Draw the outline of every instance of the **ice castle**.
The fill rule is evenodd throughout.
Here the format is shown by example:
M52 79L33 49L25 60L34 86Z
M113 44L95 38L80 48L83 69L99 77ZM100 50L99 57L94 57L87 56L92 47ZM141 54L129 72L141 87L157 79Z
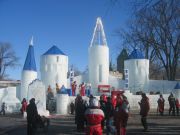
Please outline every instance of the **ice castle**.
M88 72L82 75L76 76L72 79L77 82L77 86L83 82L91 84L92 88L92 95L99 95L98 90L98 85L109 85L117 89L125 90L125 93L129 99L130 104L132 108L136 109L139 107L136 101L140 101L140 96L134 94L138 91L142 91L148 93L151 91L159 92L163 93L165 98L167 99L169 93L174 91L176 97L180 99L180 87L177 81L157 80L149 80L149 60L145 59L141 51L137 49L134 49L129 56L129 57L124 63L124 70L125 78L124 80L113 75L109 74L109 49L106 38L101 18L98 17L96 23L93 34L91 42L88 48L87 47L88 53ZM43 54L41 55L40 60L40 79L38 79L35 59L34 55L33 38L32 38L29 45L28 51L22 73L21 81L21 85L20 89L11 88L6 88L7 93L9 92L11 94L0 93L0 101L5 102L12 98L17 102L14 104L9 103L12 113L13 111L12 106L16 107L20 105L20 101L24 98L27 98L28 100L33 97L37 99L39 111L42 115L48 115L48 112L46 110L46 99L47 89L50 84L56 97L58 102L57 109L62 112L61 108L66 108L70 101L71 101L76 97L65 97L56 95L56 91L55 84L63 85L67 88L70 88L70 78L67 78L68 68L68 56L61 50L57 46L53 46ZM158 98L158 95L149 95L150 101L152 105L156 109L156 102ZM13 91L10 92L10 89L13 89ZM19 95L16 93L20 93ZM65 99L70 98L67 100Z

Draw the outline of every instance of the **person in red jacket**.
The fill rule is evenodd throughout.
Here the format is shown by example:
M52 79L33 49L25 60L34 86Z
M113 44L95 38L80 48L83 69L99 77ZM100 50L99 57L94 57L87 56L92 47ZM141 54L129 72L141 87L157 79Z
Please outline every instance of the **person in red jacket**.
M138 102L140 106L140 112L141 118L141 122L144 128L144 130L142 130L146 132L148 130L147 117L148 113L150 109L149 99L146 95L145 93L142 93L141 97L142 96L141 102Z
M113 106L114 110L116 106L116 97L113 93L111 96L111 102Z
M176 109L177 117L179 115L179 111L180 105L178 98L176 100Z
M102 131L101 122L104 118L104 114L102 110L100 109L99 105L99 101L95 98L93 98L90 103L90 104L89 108L85 111L85 117L87 121L87 124L86 135L102 135Z
M21 111L22 115L25 111L26 113L27 103L27 102L25 98L24 97L21 103L22 104Z
M164 110L164 105L165 101L161 93L160 96L160 97L157 102L158 104L158 110L161 116L163 116Z
M118 95L117 98L117 103L114 114L115 128L116 126L117 135L126 135L126 128L129 115L129 103L126 96L122 95Z
M120 135L126 135L126 128L128 120L129 114L129 110L130 106L129 108L129 103L126 96L123 95L123 98L122 105L119 109L118 112L119 112L118 117L119 115L120 127Z
M77 85L75 80L71 85L72 91L72 96L75 96L76 89Z
M114 121L117 133L117 135L120 135L120 127L119 114L119 109L122 105L122 100L123 102L122 97L122 95L121 94L117 94L116 100L116 104L114 112Z
M81 96L85 96L85 83L83 82L80 87L80 94Z

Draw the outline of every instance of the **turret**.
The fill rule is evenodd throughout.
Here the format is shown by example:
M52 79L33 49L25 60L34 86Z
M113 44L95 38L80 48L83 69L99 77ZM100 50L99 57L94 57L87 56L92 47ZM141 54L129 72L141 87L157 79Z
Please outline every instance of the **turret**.
M33 36L30 42L29 47L26 58L22 72L21 81L21 101L24 97L25 98L27 99L28 87L31 82L37 78L37 73L35 60L34 53L33 40Z
M92 85L92 89L94 90L97 89L98 85L106 85L108 84L109 70L109 48L108 48L105 35L102 23L101 18L97 18L96 24L93 35L91 43L88 49L88 54L89 56L88 61L89 77L89 81ZM94 91L93 94L96 94L97 92L98 91Z
M144 58L143 54L142 53L139 49L134 49L127 60L126 59L124 65L125 83L125 88L130 90L131 92L135 94L138 91L148 92L149 78L149 60Z
M64 53L56 46L52 46L49 50L42 55L40 61L40 65L41 79L43 82L47 90L49 84L53 90L54 94L56 94L56 89L55 91L56 83L61 87L63 84L66 88L67 86L67 81L68 63L68 56Z

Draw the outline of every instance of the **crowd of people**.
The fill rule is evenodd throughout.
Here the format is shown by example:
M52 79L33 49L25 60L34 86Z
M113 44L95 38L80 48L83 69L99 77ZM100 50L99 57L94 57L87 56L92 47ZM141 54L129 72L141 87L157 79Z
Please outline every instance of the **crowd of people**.
M91 95L89 98L89 103L85 102L80 95L77 96L75 100L75 122L77 125L77 131L84 131L86 132L87 135L101 135L105 126L106 126L106 131L107 135L112 134L120 135L125 135L126 133L126 128L129 115L129 111L130 107L129 108L129 103L126 96L119 94L118 96L117 94L116 102L112 102L111 97L107 97L104 95L100 96L100 100L98 102L97 98L96 98ZM86 130L85 130L85 126L86 126Z
M178 98L175 98L173 94L174 93L170 93L169 98L168 96L169 108L169 115L173 115L173 116L177 115L178 116L179 115L179 111L180 105ZM162 94L160 94L160 96L157 102L158 104L158 110L159 114L163 116L164 115L164 111L165 99L164 99Z
M90 96L92 94L91 89L91 84L85 84L83 81L79 86L78 88L79 92L80 95L83 96ZM77 90L77 86L76 81L74 81L71 83L72 95L72 96L76 96Z
M83 82L77 87L77 85L76 81L73 81L71 84L71 90L70 95L75 96L76 96L78 92L81 96L90 96L92 93L91 88L91 84L89 83L85 84L87 83ZM67 90L64 85L61 86L61 88L57 82L55 85L56 93L60 93L58 94L62 93ZM47 94L52 97L53 94L54 96L54 94L50 85L48 87Z
M126 129L129 116L130 106L126 96L123 94L117 94L116 96L112 95L110 96L112 97L106 97L105 95L101 95L99 101L94 97L92 95L89 97L89 101L88 105L87 102L83 100L81 95L78 95L75 100L75 122L77 125L77 131L86 131L86 135L101 135L106 126L106 133L107 135L111 134L118 135L126 135ZM145 132L149 131L148 126L147 117L150 110L150 106L149 99L144 92L141 95L141 101L138 102L140 107L140 110L141 122L144 129L142 130ZM179 115L179 111L180 105L178 99L175 99L172 92L168 98L169 104L169 115L175 115L175 111L176 109L177 115ZM164 114L164 110L165 100L162 95L161 93L160 96L157 102L158 106L158 110L159 114L163 116Z
M82 96L85 96L87 92L86 89L91 89L89 84L88 86L83 83L79 86L80 94L76 95L75 101L70 103L70 110L71 114L75 114L75 123L77 126L77 132L86 132L87 135L101 135L105 130L107 135L113 134L114 135L126 135L126 129L130 110L130 106L127 98L122 92L115 94L110 95L112 96L107 96L103 94L101 95L99 100L91 94L89 96L89 103L87 100L83 100ZM35 98L30 99L29 104L24 97L21 103L22 105L20 111L22 115L26 114L27 118L27 134L30 135L36 131L38 123L43 124L42 117L38 113L35 101ZM141 122L144 129L143 130L144 132L148 131L148 126L147 117L150 110L150 106L149 99L144 92L141 95L141 99L138 103L140 107ZM168 98L169 106L169 115L179 115L179 111L180 105L179 100L174 97L173 93L170 93ZM164 114L165 99L161 93L157 101L157 111L162 117ZM49 85L47 92L47 103L50 104L51 99L54 99L54 95L52 90ZM76 81L74 81L71 86L72 88L72 95L75 96L76 94ZM2 114L5 115L6 106L4 102L2 104L0 113L4 113ZM63 91L63 86L60 88L56 83L56 92ZM48 108L50 106L47 106L47 110Z

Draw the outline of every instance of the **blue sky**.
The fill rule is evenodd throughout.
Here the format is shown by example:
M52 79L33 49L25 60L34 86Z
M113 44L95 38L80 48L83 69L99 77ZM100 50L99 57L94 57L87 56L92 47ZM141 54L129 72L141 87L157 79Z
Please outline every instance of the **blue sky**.
M58 46L63 52L69 56L69 64L72 64L82 71L84 70L87 65L88 61L88 47L90 44L97 17L101 17L103 23L108 45L110 50L110 57L112 57L114 63L116 62L116 58L119 52L119 48L121 44L118 37L114 36L115 30L121 27L126 27L126 23L131 14L131 7L129 2L125 0L122 1L112 8L111 9L111 5L110 0L0 0L0 42L7 42L11 43L13 48L20 59L19 62L20 66L14 69L8 69L7 73L9 74L12 79L21 79L21 73L24 63L30 39L33 34L34 38L34 47L35 51L36 65L39 72L39 67L40 56L49 49L53 45Z

